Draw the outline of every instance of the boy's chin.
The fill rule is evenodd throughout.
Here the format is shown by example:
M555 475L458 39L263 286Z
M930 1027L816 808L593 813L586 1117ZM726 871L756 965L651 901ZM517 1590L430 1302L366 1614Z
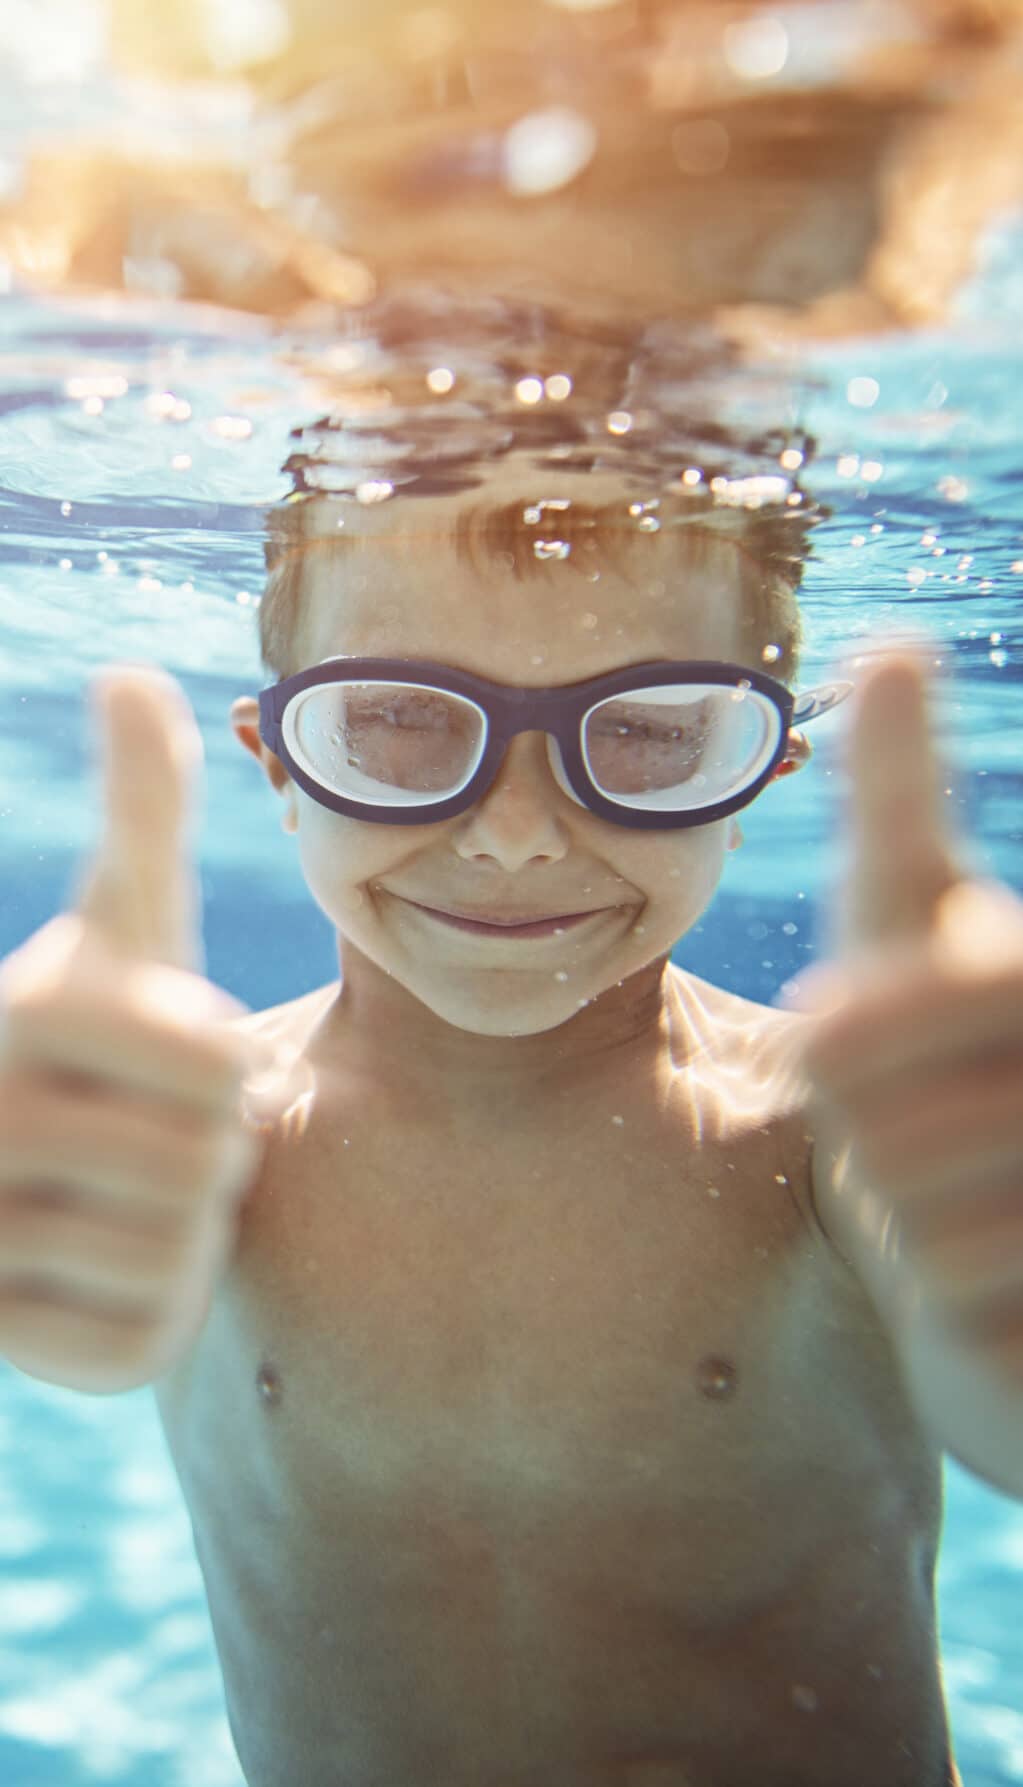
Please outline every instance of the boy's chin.
M481 1037L506 1038L522 1038L541 1034L560 1027L576 1015L576 1010L541 1013L535 1011L528 1013L507 1011L490 1013L440 1010L434 1007L435 1015L456 1028Z

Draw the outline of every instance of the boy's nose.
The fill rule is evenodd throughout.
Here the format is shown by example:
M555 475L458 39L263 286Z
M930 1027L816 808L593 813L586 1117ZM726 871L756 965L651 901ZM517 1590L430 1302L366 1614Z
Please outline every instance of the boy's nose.
M530 788L543 796L550 797L561 793L548 754L548 736L541 729L517 734L508 745L500 761L493 783L484 798L506 791L517 792Z

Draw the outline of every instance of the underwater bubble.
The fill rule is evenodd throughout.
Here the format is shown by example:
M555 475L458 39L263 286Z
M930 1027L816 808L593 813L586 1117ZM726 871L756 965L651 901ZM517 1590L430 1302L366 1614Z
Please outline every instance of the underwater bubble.
M847 401L855 407L870 408L876 403L880 394L880 387L878 381L872 377L858 376L849 380L846 390Z
M723 34L723 49L725 58L734 74L745 80L768 79L780 73L788 60L789 48L788 33L780 20L772 17L761 17L742 21L727 26Z
M573 388L573 380L566 374L555 374L545 379L545 391L549 399L556 402L566 400L571 393Z
M937 487L939 492L947 501L955 503L963 503L969 495L969 486L965 480L949 475L940 479Z
M540 379L533 377L527 377L518 381L514 388L514 394L518 402L527 405L533 405L539 402L544 394L544 386Z
M226 440L246 440L253 434L253 424L247 417L223 415L214 419L209 429L212 433Z
M387 480L368 480L357 485L355 489L355 497L360 504L367 505L385 501L394 494L394 485Z
M612 434L620 436L626 434L632 429L634 420L632 414L626 411L614 411L607 416L606 423L607 431Z
M450 391L455 383L455 373L448 367L437 367L428 372L426 376L426 382L430 390L437 394L444 394Z
M565 560L569 557L571 550L570 543L559 540L537 540L532 544L535 557L540 560L555 559Z
M570 183L591 162L599 138L594 125L578 111L566 106L554 106L527 114L515 122L505 133L502 146L503 182L509 193L522 196L552 192Z

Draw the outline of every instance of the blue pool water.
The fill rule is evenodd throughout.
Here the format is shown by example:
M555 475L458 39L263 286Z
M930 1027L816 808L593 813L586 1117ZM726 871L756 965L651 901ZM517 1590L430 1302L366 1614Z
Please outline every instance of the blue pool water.
M178 678L200 722L205 750L205 800L197 830L208 976L256 1010L337 978L335 937L307 891L274 798L230 733L231 701L263 686L256 634L266 508L291 488L282 470L291 430L310 418L303 365L330 344L235 314L123 298L33 298L13 291L0 304L0 956L6 955L67 901L81 856L97 838L96 788L85 702L92 672L112 660L154 661ZM904 622L927 631L944 673L933 697L948 769L949 808L979 870L1023 893L1023 429L1017 401L1022 379L1023 231L1011 218L990 234L978 273L940 329L829 346L802 363L796 409L818 448L806 481L832 512L818 529L801 594L806 630L800 685L827 682L849 656ZM188 1521L149 1392L95 1399L52 1388L0 1367L0 1784L11 1787L244 1787L228 1730L206 1602ZM765 1004L822 952L845 861L844 708L813 723L814 762L806 773L776 785L742 815L745 847L728 860L719 893L674 957L694 973ZM942 1660L953 1735L965 1787L1007 1787L1023 1782L1023 1509L948 1461L946 1530L938 1569Z
M0 306L0 735L3 749L1 953L13 948L67 899L77 859L96 837L95 791L84 704L90 673L111 659L157 661L179 678L202 724L207 788L199 841L209 976L256 1009L335 978L333 934L309 898L268 788L248 771L226 723L231 700L262 685L255 633L264 506L288 487L278 471L303 398L269 334L125 304L61 305L11 298ZM1023 889L1023 835L1020 827L1023 507L1018 478L1020 345L996 309L982 337L970 317L971 297L954 323L924 341L847 347L816 367L805 416L820 440L812 487L832 505L803 587L807 635L802 684L827 680L854 642L904 618L926 628L947 662L941 700L952 797L978 868ZM0 1368L0 1778L11 1787L240 1787L191 1533L148 1392L101 1400L63 1392ZM816 958L843 860L842 711L815 723L815 765L743 813L746 838L706 916L678 946L675 958L698 974L769 1004L793 972ZM949 1461L946 1535L939 1568L943 1666L955 1742L967 1787L1004 1787L1023 1780L1023 1653L1018 1616L1023 1575L1023 1510ZM153 394L171 390L192 412L178 422L154 415ZM868 411L848 404L850 378L874 379L880 394ZM252 434L232 439L214 432L219 415L248 416ZM86 413L88 390L107 390L100 413ZM192 466L169 473L168 459L184 453Z

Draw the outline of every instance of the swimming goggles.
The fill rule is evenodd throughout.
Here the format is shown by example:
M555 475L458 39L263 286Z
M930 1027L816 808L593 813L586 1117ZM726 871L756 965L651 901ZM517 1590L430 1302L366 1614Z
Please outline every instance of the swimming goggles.
M717 821L751 803L775 773L785 755L789 731L834 708L853 691L851 682L836 682L796 694L760 670L717 661L647 661L563 686L524 687L501 684L442 663L419 659L337 656L278 681L259 692L260 736L306 793L331 811L372 823L399 825L437 823L466 811L491 788L511 739L523 731L546 732L548 760L558 785L571 800L611 823L639 829L680 829Z

